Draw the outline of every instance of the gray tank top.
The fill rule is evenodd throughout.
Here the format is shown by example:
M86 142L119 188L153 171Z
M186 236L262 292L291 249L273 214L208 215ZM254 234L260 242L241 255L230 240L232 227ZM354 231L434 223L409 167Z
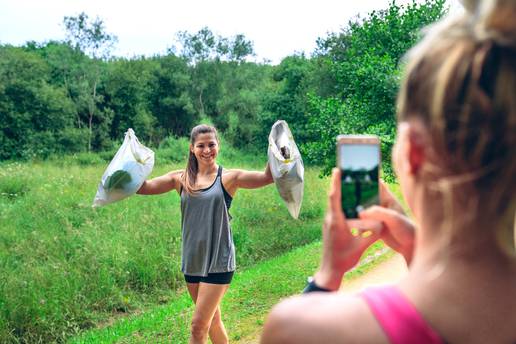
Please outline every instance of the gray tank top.
M182 236L182 272L187 275L198 276L205 276L209 273L217 273L234 271L236 267L235 258L235 250L229 221L230 217L228 209L231 198L222 185L222 167L220 166L214 183L210 187L200 190L194 194L190 194L181 189Z

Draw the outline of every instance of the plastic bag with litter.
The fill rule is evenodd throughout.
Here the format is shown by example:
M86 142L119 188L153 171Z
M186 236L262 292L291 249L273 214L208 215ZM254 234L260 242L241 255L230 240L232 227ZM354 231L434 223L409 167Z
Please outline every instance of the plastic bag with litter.
M268 159L272 175L279 193L282 198L285 202L288 210L292 217L298 219L303 197L304 185L304 168L301 156L287 123L283 120L279 120L273 125L269 136Z
M97 192L93 202L93 207L103 206L107 204L115 202L135 194L152 171L154 164L154 152L140 143L131 127L125 134L124 141L105 171L99 184Z

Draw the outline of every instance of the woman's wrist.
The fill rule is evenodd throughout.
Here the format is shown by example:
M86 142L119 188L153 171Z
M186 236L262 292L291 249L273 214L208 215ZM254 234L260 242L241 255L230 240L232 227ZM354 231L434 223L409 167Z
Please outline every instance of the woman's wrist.
M318 287L332 291L335 291L339 289L344 275L344 273L338 273L324 269L320 269L313 275L313 281Z

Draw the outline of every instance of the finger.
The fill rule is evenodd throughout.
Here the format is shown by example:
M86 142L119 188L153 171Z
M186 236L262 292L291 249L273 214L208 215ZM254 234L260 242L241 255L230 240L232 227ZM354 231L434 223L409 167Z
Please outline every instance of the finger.
M380 204L384 207L390 208L404 214L405 213L400 203L393 193L390 190L386 184L382 181L380 181Z
M383 221L392 219L394 217L398 217L401 215L394 210L381 206L374 205L364 210L359 213L359 218L363 220L373 219L379 221Z
M379 239L380 239L380 235L377 233L372 233L372 234L366 237L357 237L359 250L362 253L375 242Z
M341 174L339 169L335 168L332 171L332 175L330 188L329 201L329 209L335 214L342 214L342 217L345 217L342 211L341 200Z
M359 213L359 217L363 220L372 219L383 222L389 233L393 235L399 242L409 242L413 241L414 237L415 226L408 217L394 210L378 206L373 206Z
M388 188L382 180L381 179L379 183L380 195L380 202L382 205L387 204L390 200L390 196Z
M347 220L348 227L352 229L356 229L358 231L358 235L368 231L379 234L382 231L383 227L383 222L372 219L363 220L361 219L349 219L351 220Z

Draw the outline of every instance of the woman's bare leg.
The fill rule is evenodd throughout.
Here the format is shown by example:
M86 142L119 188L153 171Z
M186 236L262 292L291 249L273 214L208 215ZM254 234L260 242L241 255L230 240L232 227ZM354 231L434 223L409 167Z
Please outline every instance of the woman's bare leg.
M219 304L229 285L201 283L197 284L191 283L187 283L187 287L190 294L196 305L192 320L190 344L206 343L208 335L208 333L213 344L224 344L228 343L228 337L224 326L222 322Z
M224 325L222 321L220 307L219 305L213 317L209 331L209 336L213 344L225 344L229 343L229 339Z

